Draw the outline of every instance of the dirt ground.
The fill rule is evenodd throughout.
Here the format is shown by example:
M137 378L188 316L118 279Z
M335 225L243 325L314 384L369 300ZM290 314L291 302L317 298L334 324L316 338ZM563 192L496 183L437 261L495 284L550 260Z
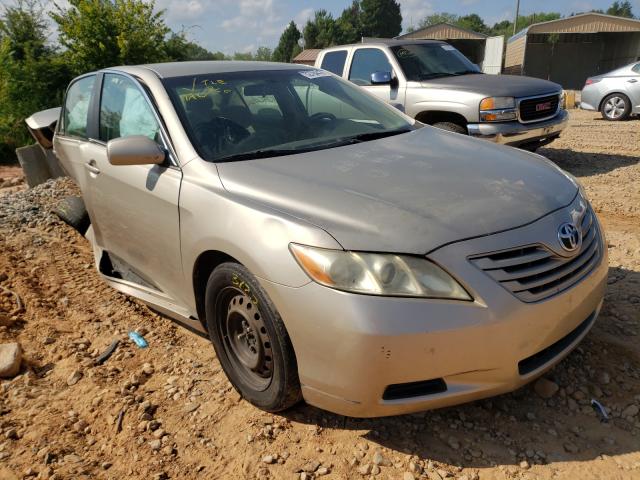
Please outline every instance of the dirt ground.
M25 363L21 374L12 380L0 380L0 478L113 479L235 479L252 478L415 479L640 479L640 175L640 120L618 123L603 122L596 114L572 110L570 127L562 138L540 152L580 179L606 229L610 259L609 291L600 319L580 347L545 377L560 388L551 398L543 399L531 385L504 396L452 408L399 417L361 420L341 417L302 404L281 415L265 414L240 399L227 381L208 341L179 327L102 283L93 267L91 250L85 239L48 213L58 200L76 188L67 179L26 191L0 189L0 313L0 344L18 340L24 349ZM116 351L104 364L97 366L94 359L116 339L121 341ZM132 328L144 334L150 346L141 350L126 338ZM590 405L592 397L604 404L612 419L603 424ZM6 290L18 294L25 308L18 312L15 297ZM0 179L16 175L0 166Z

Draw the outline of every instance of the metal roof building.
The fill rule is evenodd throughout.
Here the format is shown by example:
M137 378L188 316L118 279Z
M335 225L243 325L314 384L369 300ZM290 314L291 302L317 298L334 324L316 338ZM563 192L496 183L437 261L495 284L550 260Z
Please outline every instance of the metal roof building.
M305 49L292 59L292 63L308 65L309 66L313 66L318 55L321 49Z
M417 39L440 40L445 41L455 47L474 63L480 66L485 73L501 73L503 51L504 47L504 36L490 37L484 34L465 29L448 23L437 23L397 37L397 39Z
M504 72L508 73L532 76L557 82L567 89L581 89L587 77L607 72L640 59L640 20L630 19L595 13L587 13L566 18L535 24L528 27L509 39L506 50Z

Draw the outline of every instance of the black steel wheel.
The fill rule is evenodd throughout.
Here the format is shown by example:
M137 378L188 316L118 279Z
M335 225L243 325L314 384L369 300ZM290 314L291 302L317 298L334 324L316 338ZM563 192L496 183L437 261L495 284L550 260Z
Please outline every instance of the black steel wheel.
M297 370L297 363L291 342L282 320L275 307L253 275L244 266L234 263L224 263L214 270L207 283L205 303L207 329L222 367L233 386L243 397L256 406L268 411L279 411L290 407L302 399Z

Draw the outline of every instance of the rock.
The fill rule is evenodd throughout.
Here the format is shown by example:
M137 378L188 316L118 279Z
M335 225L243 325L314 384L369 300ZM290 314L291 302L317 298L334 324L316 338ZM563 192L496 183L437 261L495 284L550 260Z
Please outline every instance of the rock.
M610 383L610 375L605 371L603 371L599 373L597 377L597 381L601 384L606 385Z
M266 455L262 457L262 462L266 464L273 464L276 460L273 455Z
M68 454L63 457L65 463L80 463L83 461L82 457L76 454Z
M186 413L190 413L193 412L199 408L200 404L198 403L193 402L188 404L185 407L185 411Z
M519 465L521 469L529 469L530 467L529 463L525 460L523 461L521 461Z
M370 474L371 473L372 465L367 463L367 464L362 465L357 469L358 473L365 476Z
M78 383L78 382L82 377L83 376L82 372L78 370L74 370L71 374L67 379L67 385L72 386Z
M381 466L389 466L392 464L389 460L384 457L380 451L376 451L373 456L372 463L373 461L374 465Z
M322 466L318 468L315 473L316 476L323 476L329 474L330 472L329 468Z
M409 472L404 472L403 476L403 480L415 480L415 477L413 473Z
M149 376L153 374L154 373L154 369L152 365L149 363L144 363L142 367L142 371L145 375Z
M570 442L566 442L564 445L564 449L569 453L576 453L579 451L578 447L574 444Z
M159 451L162 446L161 440L157 439L149 442L149 444L150 448L154 451Z
M10 428L6 430L5 430L4 434L5 438L12 440L17 440L19 437L17 430L14 428Z
M0 344L0 378L11 378L17 375L20 370L22 359L22 349L18 343Z
M103 462L101 465L101 467L105 470L109 469L112 465L110 462Z
M452 449L457 450L460 448L460 445L458 441L453 437L449 437L447 443Z
M637 405L631 404L633 405L630 405L621 412L622 417L635 417L640 411L640 410Z
M373 476L378 475L381 471L380 467L377 465L373 465L371 468L371 475Z
M534 385L534 390L541 398L546 399L552 398L559 390L559 386L554 382L545 378L539 378Z
M319 468L320 464L318 461L310 461L301 467L302 471L309 473L313 473L314 472Z
M416 462L410 461L408 467L410 472L413 473L420 474L422 471L422 467L418 464Z

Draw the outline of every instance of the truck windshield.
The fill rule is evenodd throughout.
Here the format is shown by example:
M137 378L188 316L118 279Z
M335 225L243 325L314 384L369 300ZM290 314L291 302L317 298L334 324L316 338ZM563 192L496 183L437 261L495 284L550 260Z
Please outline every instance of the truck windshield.
M407 132L415 128L406 117L350 83L322 70L302 68L298 69L245 71L184 76L165 79L164 84L192 143L203 159L215 162L243 160L286 155L362 142Z
M470 61L461 53L451 45L439 43L431 44L410 44L391 47L392 51L397 59L407 79L411 81L419 81L437 78L441 77L481 73L477 66Z

